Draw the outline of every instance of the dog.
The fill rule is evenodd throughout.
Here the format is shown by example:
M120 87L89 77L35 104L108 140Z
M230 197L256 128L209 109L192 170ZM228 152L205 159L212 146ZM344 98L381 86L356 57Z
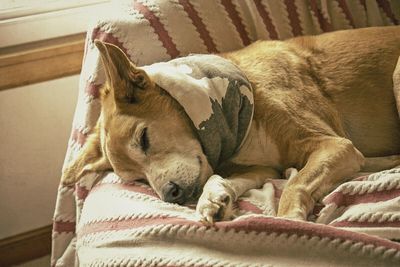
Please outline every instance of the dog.
M254 99L254 109L246 137L235 152L216 166L210 163L191 120L184 109L173 96L152 79L146 69L134 65L118 47L99 41L95 41L102 60L107 81L101 91L101 113L96 126L78 156L63 170L62 183L72 184L90 172L102 172L112 170L125 181L145 179L162 199L169 202L181 204L198 199L196 211L203 222L211 224L218 220L229 220L233 213L233 203L247 190L261 187L269 178L280 178L285 169L299 169L288 181L282 193L277 216L297 220L305 220L316 202L336 186L360 171L377 171L400 165L400 122L393 90L393 75L400 53L400 26L389 26L339 31L313 36L298 37L282 41L258 41L240 50L218 55L238 68L247 78L251 86Z

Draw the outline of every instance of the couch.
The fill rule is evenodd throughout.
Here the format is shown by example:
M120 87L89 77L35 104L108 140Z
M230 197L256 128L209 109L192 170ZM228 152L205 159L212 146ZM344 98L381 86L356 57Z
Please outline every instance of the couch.
M307 223L276 218L276 208L285 180L270 180L262 188L248 191L237 203L237 217L231 221L219 222L212 226L205 226L197 222L193 206L181 206L161 201L148 185L137 182L128 184L123 182L113 173L87 175L74 186L64 186L60 184L54 217L53 233L52 266L400 266L400 230L400 168L357 177L334 190L317 205ZM238 49L258 40L285 39L302 35L313 35L336 30L375 26L398 25L400 20L400 2L395 0L287 0L283 1L267 0L137 0L133 1L116 1L108 16L100 18L87 32L86 44L79 85L79 94L65 164L76 156L96 123L100 112L99 90L104 82L104 75L94 40L98 39L119 46L137 65L142 66L194 53L216 53Z

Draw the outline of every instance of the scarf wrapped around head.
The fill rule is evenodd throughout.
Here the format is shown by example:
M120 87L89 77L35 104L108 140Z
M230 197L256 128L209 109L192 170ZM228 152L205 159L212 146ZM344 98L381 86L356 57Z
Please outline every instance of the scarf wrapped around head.
M166 62L152 64L143 68L152 80L171 95L182 106L195 127L204 152L211 166L215 169L219 164L228 159L237 151L246 137L250 127L254 110L254 105L252 89L250 83L244 74L238 67L228 60L216 55L191 55L186 57L176 59Z

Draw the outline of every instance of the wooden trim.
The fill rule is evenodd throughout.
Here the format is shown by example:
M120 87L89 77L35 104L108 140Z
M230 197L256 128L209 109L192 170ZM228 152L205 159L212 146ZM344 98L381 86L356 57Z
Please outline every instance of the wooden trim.
M14 236L4 239L0 240L0 266L8 266L17 264L34 259L50 254L51 252L52 224L44 227Z
M43 41L11 47L4 48L0 49L0 91L3 90L62 77L80 73L84 49L85 39L85 34L80 34Z

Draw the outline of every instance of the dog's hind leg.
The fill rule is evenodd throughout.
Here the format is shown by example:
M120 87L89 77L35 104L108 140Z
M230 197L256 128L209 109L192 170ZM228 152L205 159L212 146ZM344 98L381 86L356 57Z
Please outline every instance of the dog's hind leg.
M377 157L366 157L364 165L361 171L364 172L375 172L396 167L400 167L400 155L391 155L393 156ZM400 58L399 56L396 67L393 74L393 91L397 108L398 113L400 119Z
M377 157L367 157L365 158L365 162L361 170L363 172L375 172L400 166L400 155L391 155L393 156Z
M311 152L305 165L295 176L291 177L283 190L278 209L278 216L300 220L305 220L308 214L312 209L316 201L323 197L327 193L335 186L349 178L353 174L359 171L364 161L364 157L354 146L348 139L338 138L330 138L320 141L315 150Z

